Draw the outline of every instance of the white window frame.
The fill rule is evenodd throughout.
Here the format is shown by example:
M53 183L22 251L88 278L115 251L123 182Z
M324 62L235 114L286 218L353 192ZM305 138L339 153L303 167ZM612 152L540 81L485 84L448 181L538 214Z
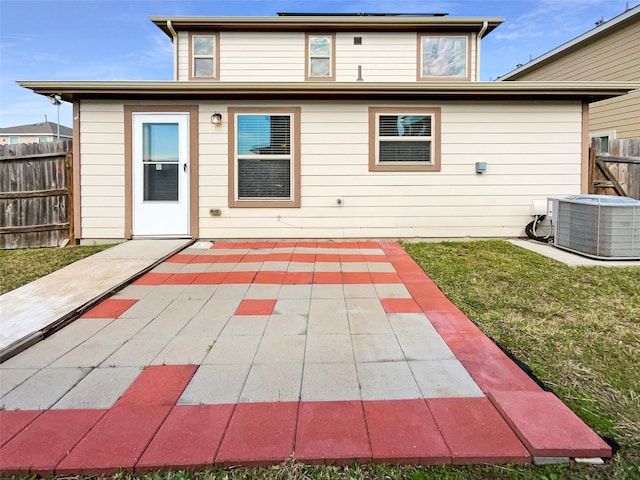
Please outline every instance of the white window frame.
M440 125L441 109L437 107L427 107L423 108L417 107L369 107L369 171L440 171L440 160L441 136ZM379 117L384 116L402 116L405 115L422 115L431 117L431 136L379 136ZM418 162L381 162L379 159L380 141L430 141L430 161Z

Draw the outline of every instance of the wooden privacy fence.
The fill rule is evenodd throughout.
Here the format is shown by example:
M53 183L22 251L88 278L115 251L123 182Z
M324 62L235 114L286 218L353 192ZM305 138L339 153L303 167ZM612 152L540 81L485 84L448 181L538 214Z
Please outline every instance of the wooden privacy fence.
M10 249L57 246L63 241L70 238L70 234L73 230L71 223L73 217L72 210L72 141L67 140L58 142L23 144L0 145L0 249Z
M640 200L640 139L618 139L609 141L609 153L599 153L602 149L601 138L593 138L590 153L589 178L589 193L626 196Z

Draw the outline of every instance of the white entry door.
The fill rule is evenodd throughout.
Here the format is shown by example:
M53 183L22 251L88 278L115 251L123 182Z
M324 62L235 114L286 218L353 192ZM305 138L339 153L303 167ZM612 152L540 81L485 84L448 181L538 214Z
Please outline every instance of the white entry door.
M133 151L133 236L187 236L189 232L189 115L185 113L134 113L132 121L133 131L132 147Z

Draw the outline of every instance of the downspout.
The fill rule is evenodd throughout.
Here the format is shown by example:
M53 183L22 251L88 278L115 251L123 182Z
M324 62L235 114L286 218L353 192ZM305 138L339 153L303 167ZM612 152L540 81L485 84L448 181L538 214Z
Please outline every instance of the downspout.
M167 20L167 27L170 32L172 36L172 40L174 49L174 81L178 81L178 41L177 34L172 24L172 20Z
M488 28L488 21L484 20L482 27L477 36L476 47L476 81L480 81L480 62L481 40L485 33Z

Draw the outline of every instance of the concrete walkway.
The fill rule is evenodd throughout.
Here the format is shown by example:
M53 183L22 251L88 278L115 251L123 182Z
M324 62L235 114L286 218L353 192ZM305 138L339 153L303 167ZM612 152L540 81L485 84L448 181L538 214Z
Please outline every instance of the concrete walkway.
M41 338L46 331L83 309L97 298L113 289L130 281L133 277L160 260L193 242L184 240L135 240L126 242L87 258L81 260L17 289L0 296L0 359L4 358L23 345Z
M298 242L226 243L193 245L168 259L60 331L0 365L0 472L73 475L230 465L266 465L290 458L317 463L383 462L427 464L559 462L578 457L609 457L611 449L551 393L542 390L446 298L396 242Z

